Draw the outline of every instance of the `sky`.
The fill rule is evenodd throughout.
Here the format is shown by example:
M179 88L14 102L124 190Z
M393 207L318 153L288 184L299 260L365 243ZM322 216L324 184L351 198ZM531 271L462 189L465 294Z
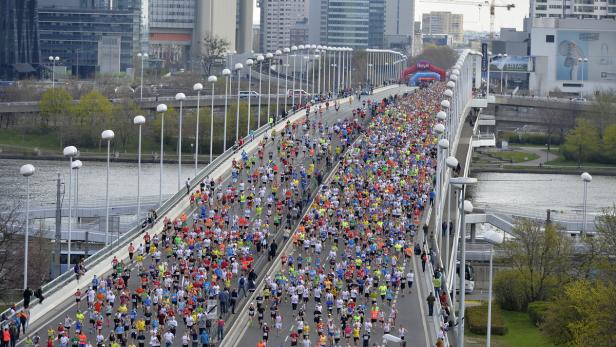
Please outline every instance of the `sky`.
M432 11L441 11L445 10L454 13L460 13L464 15L464 29L475 31L489 31L490 22L489 9L487 5L480 8L476 5L455 5L452 3L465 3L469 2L474 3L483 1L485 0L437 0L433 1L427 0L416 0L416 6L415 21L421 21L422 14ZM522 29L523 25L523 18L528 16L529 6L529 0L495 0L496 5L514 4L516 7L508 11L504 8L496 8L495 23L495 31L498 32L501 27ZM254 19L254 23L259 24L259 11L256 6L255 0Z

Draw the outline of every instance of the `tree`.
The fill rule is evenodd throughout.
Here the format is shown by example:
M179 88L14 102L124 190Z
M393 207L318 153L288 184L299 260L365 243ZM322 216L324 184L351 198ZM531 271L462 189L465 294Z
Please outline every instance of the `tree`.
M224 57L229 48L230 44L226 39L218 37L214 35L210 34L206 34L203 40L203 44L201 54L201 62L205 76L211 75L212 66L219 60Z
M599 130L599 135L601 139L603 139L605 130L608 125L616 122L616 91L612 89L607 90L596 90L591 108Z
M612 163L616 163L616 124L612 124L606 128L603 133L603 147L605 155L607 161Z
M567 134L565 142L562 148L563 153L565 157L576 159L580 168L582 163L592 157L595 156L599 148L599 135L596 127L594 127L587 119L577 118L576 127Z
M505 241L502 245L505 257L510 263L513 269L521 276L525 290L525 303L523 309L530 302L547 299L550 295L552 290L567 281L572 259L573 249L571 241L567 236L560 231L558 226L551 223L545 224L535 220L521 218L515 224L512 232L516 238Z
M556 296L546 312L545 319L542 327L554 343L575 347L592 346L616 346L616 331L614 327L616 323L616 310L612 309L616 306L616 283L611 282L580 280L566 285L560 294Z
M97 91L91 91L83 96L80 100L79 104L75 105L74 112L74 120L75 122L71 128L71 139L75 144L88 147L93 147L99 143L100 133L105 125L109 124L113 111L113 105L107 98Z
M63 123L67 115L73 107L73 98L64 88L53 88L47 90L43 93L39 102L39 106L41 113L43 122L43 126L47 127L52 121L55 128L58 124L58 122Z
M430 45L425 47L420 54L416 56L411 58L409 62L410 66L415 65L418 61L423 60L429 61L432 64L444 69L446 69L454 65L458 57L456 51L447 46L438 46Z
M131 100L126 99L118 103L114 103L112 107L113 110L106 126L107 127L114 130L115 138L113 144L115 149L121 151L126 151L129 140L137 136L137 127L133 125L133 118L137 115L142 113L141 111L135 102Z

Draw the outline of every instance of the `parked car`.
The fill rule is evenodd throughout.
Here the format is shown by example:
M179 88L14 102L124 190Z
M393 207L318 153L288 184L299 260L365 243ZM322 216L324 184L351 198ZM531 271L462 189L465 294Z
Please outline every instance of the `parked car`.
M255 91L240 91L240 98L243 99L247 98L246 99L250 96L251 98L255 97L259 97L259 93Z

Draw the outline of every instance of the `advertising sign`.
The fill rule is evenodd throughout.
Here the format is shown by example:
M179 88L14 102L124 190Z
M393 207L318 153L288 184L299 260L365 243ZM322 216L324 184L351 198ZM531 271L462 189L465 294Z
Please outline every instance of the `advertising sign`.
M516 72L530 72L529 67L530 57L526 56L509 56L505 57L495 57L490 64L490 71Z
M616 32L602 32L580 31L560 30L557 35L556 62L556 80L579 81L616 81Z
M481 45L482 57L481 64L481 68L482 72L487 72L488 68L488 44L486 43L482 43Z

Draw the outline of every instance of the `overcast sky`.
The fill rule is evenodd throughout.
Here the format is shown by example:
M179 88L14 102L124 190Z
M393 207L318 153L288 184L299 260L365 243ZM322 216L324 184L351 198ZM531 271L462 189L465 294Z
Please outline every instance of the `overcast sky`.
M470 2L475 3L483 0L462 0L458 1L438 0L432 3L428 0L416 0L416 8L415 21L421 21L421 14L433 11L443 11L445 6L447 11L464 14L464 30L489 31L490 22L488 6L482 6L481 8L476 5L457 5L451 4L458 2L463 3ZM528 15L529 7L529 0L495 0L497 5L514 4L516 7L508 11L504 8L496 8L495 23L495 30L498 32L501 27L513 27L521 30L523 26L523 18ZM256 7L256 2L255 0L254 22L259 24L259 11Z

